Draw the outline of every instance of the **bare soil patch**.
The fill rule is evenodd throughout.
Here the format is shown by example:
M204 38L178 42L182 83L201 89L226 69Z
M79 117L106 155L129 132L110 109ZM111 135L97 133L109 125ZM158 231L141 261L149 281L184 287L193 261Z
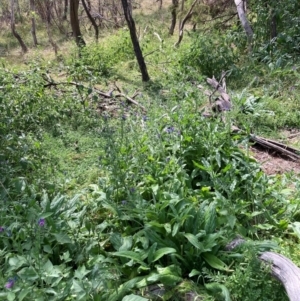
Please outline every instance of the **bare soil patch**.
M251 149L253 156L261 165L262 170L267 174L270 175L281 174L289 172L292 172L298 175L300 175L300 162L293 161L288 158L281 155L277 153L263 149L257 146L252 146Z

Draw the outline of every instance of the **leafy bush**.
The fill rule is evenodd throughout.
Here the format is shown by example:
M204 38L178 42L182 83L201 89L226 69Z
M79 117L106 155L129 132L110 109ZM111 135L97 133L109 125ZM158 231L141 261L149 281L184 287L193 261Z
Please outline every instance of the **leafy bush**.
M217 77L221 76L222 71L230 71L232 76L236 75L237 70L235 66L238 60L238 56L235 52L234 48L230 43L226 36L219 36L217 39L215 35L206 36L199 34L195 34L192 39L192 43L189 49L183 56L180 61L180 65L183 70L196 69L201 73L206 76L212 77L213 75Z
M76 52L72 61L67 63L69 66L69 71L72 77L80 80L85 79L96 81L103 77L111 76L115 65L120 62L130 60L134 58L134 53L132 43L130 39L128 31L120 30L118 34L113 36L107 41L105 45L98 44L94 43L81 48L79 58Z

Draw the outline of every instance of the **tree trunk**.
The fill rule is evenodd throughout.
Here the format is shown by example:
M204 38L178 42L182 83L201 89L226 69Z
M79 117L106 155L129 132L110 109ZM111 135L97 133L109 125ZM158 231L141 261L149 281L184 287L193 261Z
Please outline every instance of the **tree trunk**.
M61 19L66 20L67 20L68 6L68 0L64 0L64 9L63 18Z
M78 16L79 0L70 0L70 21L73 33L73 35L75 38L76 43L78 47L81 47L86 45L81 33L80 28Z
M137 36L136 31L135 23L132 17L128 3L128 0L121 0L123 8L126 21L128 25L132 42L137 61L138 61L139 66L142 76L142 80L145 82L150 80L150 79L144 59L139 43Z
M178 3L179 5L178 0L172 0L171 17L172 15L171 25L169 30L169 34L172 35L174 34L174 30L176 25L177 13Z
M31 28L31 32L33 39L34 46L37 47L38 44L36 35L36 31L35 16L35 2L34 0L30 0L30 9L32 17L31 18L32 27Z
M15 28L15 21L14 4L14 0L11 0L11 29L13 34L18 41L22 49L22 52L25 53L29 50L23 41L21 37L17 32Z
M93 27L94 27L95 32L95 36L96 42L98 42L99 32L99 30L95 20L92 16L90 12L90 10L87 5L85 1L86 0L82 0L82 4L88 17L91 22Z
M251 46L253 35L253 31L248 20L247 21L246 13L244 9L245 8L243 0L234 0L235 4L237 8L238 15L242 25L246 33L248 40L249 50L251 50Z
M179 37L178 41L176 42L174 46L177 47L179 46L182 40L184 31L184 26L187 21L188 20L192 17L193 11L194 8L198 1L199 0L195 0L192 4L188 12L180 24L180 28Z
M163 1L161 0L157 0L158 3L159 1L159 10L163 9L162 8Z
M273 39L277 37L277 29L276 14L274 11L274 9L272 9L271 12L271 20L270 29L271 35L271 39Z

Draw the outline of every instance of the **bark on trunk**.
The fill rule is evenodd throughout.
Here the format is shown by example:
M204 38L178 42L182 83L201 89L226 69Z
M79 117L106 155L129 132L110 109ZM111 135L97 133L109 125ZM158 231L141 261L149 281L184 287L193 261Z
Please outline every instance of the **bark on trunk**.
M33 40L34 45L36 48L38 44L36 35L36 31L35 16L35 2L34 0L30 0L30 9L32 17L31 16L31 21L32 25L31 28L31 32Z
M187 21L188 20L192 17L193 11L194 8L198 1L199 0L195 0L192 4L188 12L182 21L180 25L179 39L178 40L175 44L174 46L177 47L179 46L183 38L184 30L184 26Z
M23 41L21 37L17 32L15 28L15 21L14 4L14 0L11 0L11 29L13 34L18 41L22 49L22 52L25 53L29 50L28 49L26 45Z
M64 0L64 11L62 19L65 20L67 20L68 6L68 0Z
M86 44L82 36L80 29L78 14L79 2L79 0L70 0L70 21L73 33L73 35L75 38L76 43L78 47L81 47L86 45Z
M270 29L271 33L271 39L273 39L277 37L277 28L276 15L273 9L272 8L271 15L271 22L270 27L271 31Z
M144 59L139 43L137 36L136 31L135 23L132 17L129 6L127 0L122 0L122 4L126 21L128 25L133 46L137 61L138 61L139 66L142 76L142 80L145 82L150 80L150 79Z
M242 25L246 33L248 39L248 43L250 47L252 41L253 35L253 31L249 22L247 19L245 10L243 9L245 8L244 4L244 0L234 0L235 4L237 8L238 15Z
M89 19L92 24L92 25L94 28L95 32L95 36L96 42L98 42L99 32L99 30L95 20L92 16L90 12L90 9L89 9L87 4L86 4L85 0L82 0L82 4Z
M292 261L285 257L279 254L271 252L264 252L259 258L265 262L271 262L271 268L273 276L279 280L283 285L285 289L290 301L300 301L300 270Z
M177 15L178 1L179 0L172 0L171 16L172 16L170 29L169 30L169 34L172 35L174 34L174 30L176 25Z
M300 301L300 270L291 260L284 256L280 254L268 251L263 253L259 257L260 260L271 264L271 270L272 274L275 278L281 282L285 289L290 301ZM238 236L238 237L228 244L225 248L226 251L233 251L236 247L245 243L244 239Z

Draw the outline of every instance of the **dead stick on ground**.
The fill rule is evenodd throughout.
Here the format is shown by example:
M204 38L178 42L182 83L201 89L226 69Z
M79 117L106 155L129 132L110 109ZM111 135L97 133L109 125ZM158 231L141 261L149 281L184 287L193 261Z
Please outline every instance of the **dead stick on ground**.
M93 91L101 96L105 98L115 98L124 97L128 101L133 104L139 107L144 111L147 111L146 108L133 99L135 97L139 94L135 92L133 96L134 97L130 97L123 93L122 93L120 89L115 85L119 93L115 95L112 94L113 91L110 91L106 93L98 89L94 88L92 88ZM78 87L82 87L86 89L90 89L90 88L85 86L82 84L74 82L55 82L50 79L48 78L50 77L45 77L47 78L44 78L48 83L43 86L46 87L56 86L63 85L72 85Z

